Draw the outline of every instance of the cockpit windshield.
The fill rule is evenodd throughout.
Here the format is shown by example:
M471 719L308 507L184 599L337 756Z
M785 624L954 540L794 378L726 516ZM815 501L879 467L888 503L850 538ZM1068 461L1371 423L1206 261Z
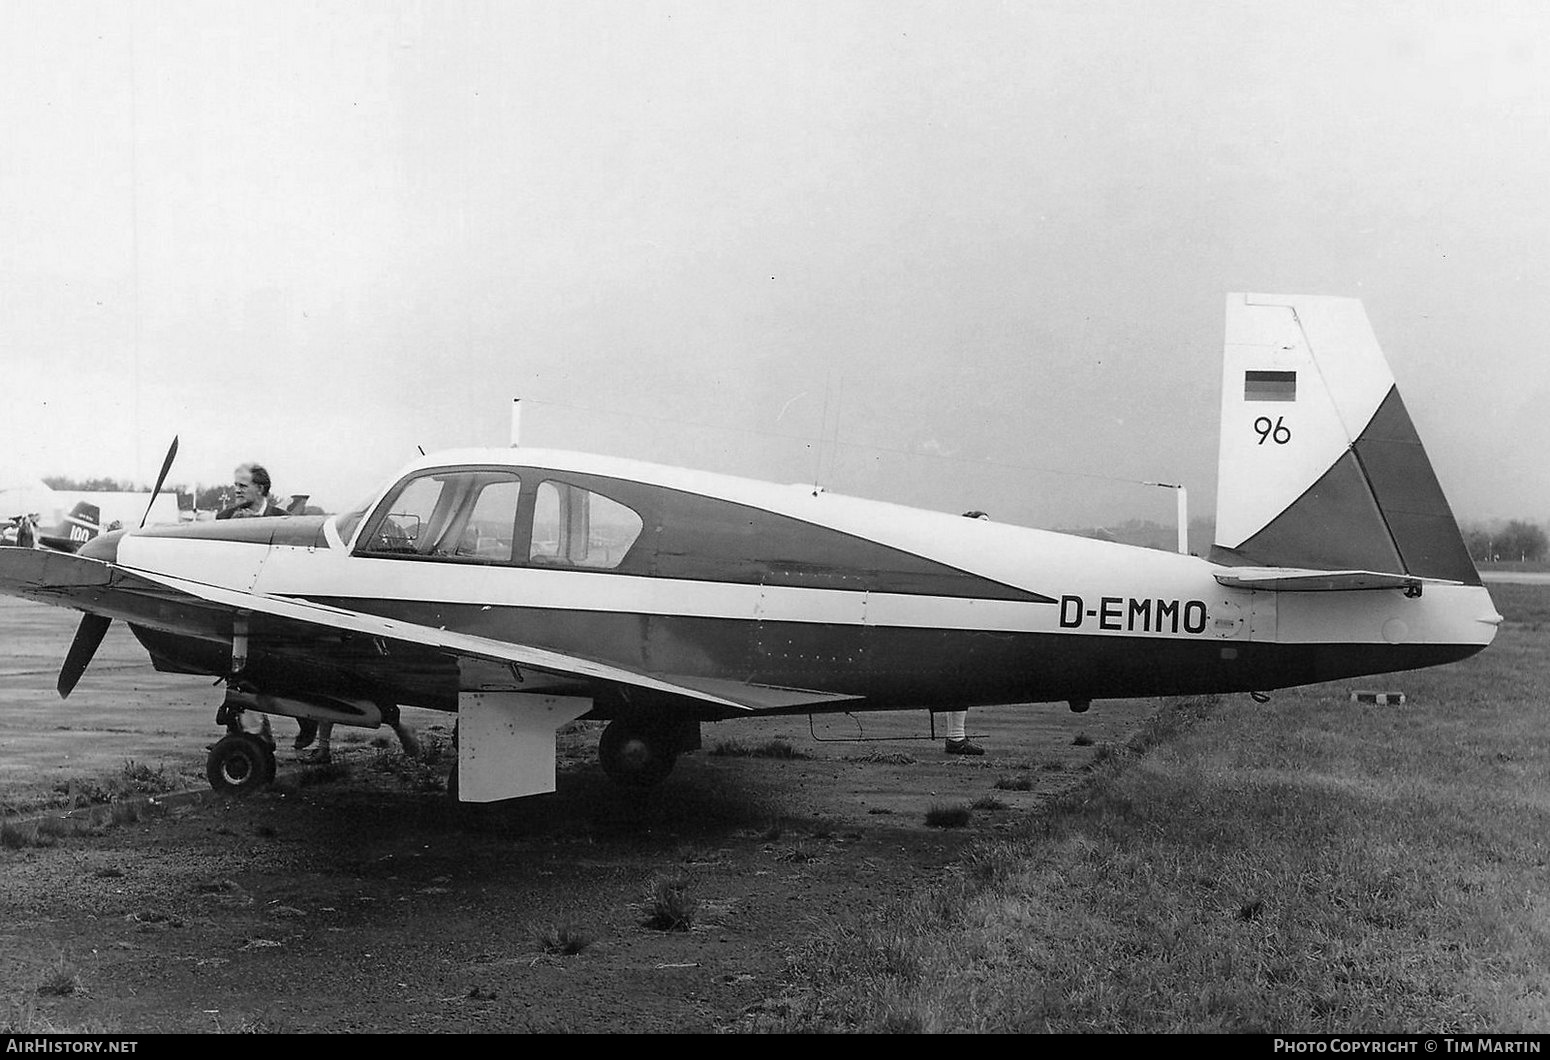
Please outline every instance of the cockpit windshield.
M406 481L372 519L368 535L356 549L360 554L389 555L482 562L508 563L512 560L515 526L521 483L516 473L494 469L458 469L429 472Z
M375 496L375 494L346 509L336 516L336 527L341 540L348 544L361 520L363 519Z
M645 521L632 507L585 486L550 476L524 486L522 469L482 466L436 468L418 472L401 481L378 505L362 504L338 515L337 530L346 541L358 535L352 550L357 556L519 566L535 566L601 570L618 569L642 535Z

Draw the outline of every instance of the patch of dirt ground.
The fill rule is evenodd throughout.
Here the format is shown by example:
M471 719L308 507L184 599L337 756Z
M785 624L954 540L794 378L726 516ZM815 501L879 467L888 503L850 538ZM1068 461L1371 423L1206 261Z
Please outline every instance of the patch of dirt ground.
M1056 705L995 707L970 712L970 731L989 752L981 759L946 755L925 713L752 720L704 726L704 749L684 757L662 787L641 794L610 785L594 760L598 725L579 724L563 738L558 792L485 807L451 804L441 787L450 762L447 717L413 711L429 760L409 760L376 734L336 731L337 768L302 766L282 749L275 787L242 800L196 790L163 798L155 815L60 838L53 846L0 845L0 995L13 1028L149 1032L459 1032L478 1031L707 1032L738 1027L781 991L786 957L809 939L907 894L957 859L969 843L1012 831L1052 795L1075 784L1105 745L1126 741L1157 701L1102 702L1082 716ZM218 696L203 680L159 676L133 658L133 642L104 645L108 666L92 672L63 707L50 687L71 628L67 615L34 678L13 627L30 634L60 612L0 607L0 790L16 805L59 785L58 756L69 751L71 775L116 772L130 748L169 775L198 775ZM652 890L664 880L678 884L690 910L686 931L646 927ZM964 827L929 827L928 809L975 804ZM573 956L545 950L569 939L583 945ZM793 758L730 753L788 748ZM18 768L11 748L25 746L29 768ZM281 747L295 730L280 718Z

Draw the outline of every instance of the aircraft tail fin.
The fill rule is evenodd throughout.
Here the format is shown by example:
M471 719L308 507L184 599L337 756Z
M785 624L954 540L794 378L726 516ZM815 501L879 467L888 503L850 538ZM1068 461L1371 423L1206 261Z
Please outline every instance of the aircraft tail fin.
M1345 298L1235 294L1227 302L1216 536L1210 559L1226 565L1382 572L1481 584L1463 539L1359 301Z
M74 552L102 531L99 505L80 500L51 532L39 534L39 544L59 551Z

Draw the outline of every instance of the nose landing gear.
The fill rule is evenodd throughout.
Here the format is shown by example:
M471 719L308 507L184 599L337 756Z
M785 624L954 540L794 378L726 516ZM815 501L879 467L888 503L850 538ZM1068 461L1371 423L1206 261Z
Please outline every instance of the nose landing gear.
M213 746L207 758L206 775L213 789L224 794L244 795L273 782L276 766L273 747L256 735L244 732L228 734Z

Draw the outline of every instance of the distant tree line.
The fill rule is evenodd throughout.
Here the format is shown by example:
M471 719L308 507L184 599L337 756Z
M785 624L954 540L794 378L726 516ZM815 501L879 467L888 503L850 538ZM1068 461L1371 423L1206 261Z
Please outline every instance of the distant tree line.
M193 510L208 512L230 507L237 499L231 485L192 486L165 484L162 493L176 495L179 509L185 512ZM149 492L149 485L105 477L80 479L59 475L44 477L42 481L53 490L73 492ZM313 515L326 514L323 508L307 503L300 514ZM284 506L291 498L277 492L274 499Z
M1115 524L1071 529L1061 529L1060 532L1172 552L1177 548L1177 526L1138 518L1132 518ZM1188 542L1192 555L1205 555L1214 539L1215 521L1213 516L1190 518L1188 525Z
M1512 520L1495 527L1471 527L1464 531L1465 542L1472 559L1478 562L1534 562L1544 559L1550 551L1550 538L1543 527L1525 520Z
M1471 558L1477 563L1506 562L1539 562L1550 558L1550 535L1543 526L1520 519L1499 523L1463 527L1463 536ZM1105 527L1092 527L1064 531L1078 535L1171 551L1176 547L1176 528L1149 520L1132 519ZM1205 517L1191 520L1189 539L1192 552L1201 556L1207 552L1214 537L1214 521Z
M76 479L66 476L45 476L42 481L53 490L80 492L132 492L149 491L147 486L132 483L127 480L120 480L104 477L100 478Z
M186 509L212 510L229 506L234 500L230 486L225 485L192 487L177 485L164 485L163 492L177 495L180 507ZM106 477L77 479L67 476L56 475L43 477L43 482L53 490L76 492L149 492L149 485Z

